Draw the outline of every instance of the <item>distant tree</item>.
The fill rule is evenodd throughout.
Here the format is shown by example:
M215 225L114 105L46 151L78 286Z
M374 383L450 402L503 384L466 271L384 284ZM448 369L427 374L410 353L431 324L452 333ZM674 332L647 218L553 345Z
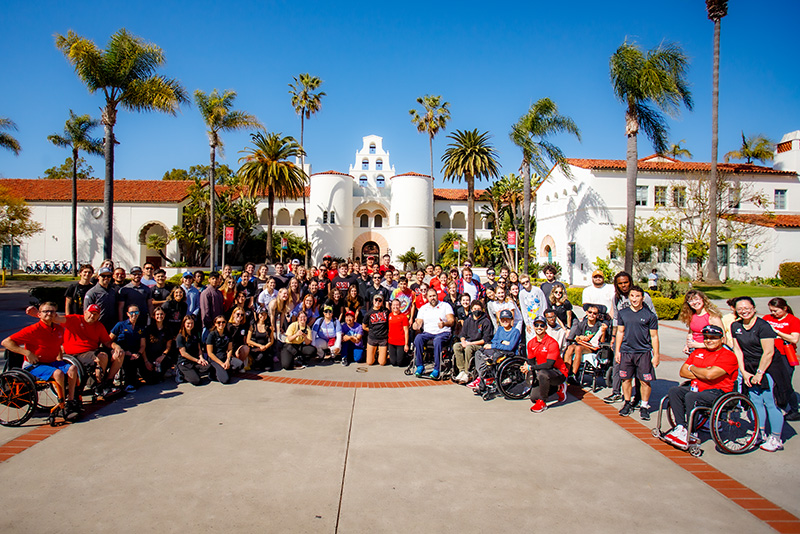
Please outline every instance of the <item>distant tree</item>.
M752 164L754 159L763 162L771 161L774 157L775 143L762 134L757 134L746 137L742 131L742 144L739 150L731 151L725 154L725 161L729 162L730 159L745 160L747 164Z
M43 171L43 176L39 177L42 179L72 179L73 173L73 158L67 157L64 163L60 165L51 167ZM90 180L99 179L93 174L94 170L92 166L87 163L86 159L79 157L75 166L78 180Z
M0 148L11 150L16 155L18 155L21 149L20 145L17 139L10 134L2 131L3 130L8 130L17 131L18 129L16 124L10 119L4 117L0 117Z
M167 78L156 74L157 69L165 63L164 53L159 47L131 34L123 28L112 35L105 50L98 49L94 42L70 30L66 35L55 34L55 45L75 68L77 76L87 87L91 93L102 91L106 106L102 109L101 120L105 130L104 142L105 172L104 205L103 211L105 232L103 258L113 258L113 223L114 149L116 142L114 131L119 106L132 111L161 111L175 116L180 105L189 101L185 90L177 80Z
M72 241L71 245L72 255L73 276L77 276L78 271L77 248L77 188L79 151L84 151L93 155L102 155L102 141L90 136L91 131L99 125L99 121L92 119L88 114L77 116L73 111L69 110L70 117L66 120L63 135L55 134L46 137L50 142L57 146L72 149L72 177L71 205Z
M644 54L637 45L625 41L610 58L610 72L612 87L616 97L626 106L627 166L627 197L626 248L624 268L629 273L633 266L636 200L636 182L638 171L638 153L637 142L640 128L651 141L657 153L665 153L668 129L663 113L675 115L679 112L681 103L691 110L693 105L686 77L688 59L678 44L664 43Z
M458 130L447 137L453 141L449 144L442 158L443 164L444 180L464 180L467 185L468 206L467 223L467 257L472 261L475 241L474 211L475 193L475 180L495 178L499 175L499 166L495 149L489 142L489 132L480 133L476 129L469 131Z
M298 167L292 159L300 156L303 150L292 136L281 137L280 133L259 133L251 134L252 147L248 147L240 152L247 154L238 160L243 164L238 171L245 194L251 197L266 195L268 200L266 254L269 261L274 261L273 232L275 198L285 200L303 195L307 177L303 169Z
M305 172L304 160L305 156L304 133L304 120L309 119L321 109L321 98L327 94L321 91L316 93L313 92L321 86L322 80L318 77L312 76L308 73L304 73L294 78L294 84L289 84L292 105L301 119L300 145L303 151L301 155L301 166ZM305 241L309 242L306 203L305 195L302 195L303 207L303 217L306 222L304 225ZM304 265L308 269L310 260L310 250L307 250L304 259Z
M442 95L424 95L416 100L423 108L421 113L415 109L409 111L412 123L417 127L418 132L427 134L429 138L430 164L431 178L434 178L432 141L437 134L446 128L446 125L450 118L449 102L442 102Z
M164 181L168 181L175 180L173 181L186 180L190 180L191 178L188 173L185 169L181 169L173 168L172 170L165 172L161 179Z
M31 209L24 200L11 195L4 187L0 186L0 241L9 243L13 247L16 239L17 241L28 238L44 230L44 227L39 223L31 219ZM10 273L13 274L13 267Z
M228 90L221 94L215 88L209 95L197 89L194 94L195 102L207 127L207 134L209 139L210 157L210 171L208 176L210 195L209 199L210 209L209 237L211 245L210 250L210 263L212 270L215 269L216 235L217 226L215 222L215 189L211 184L216 184L215 171L217 153L223 154L223 143L219 134L223 132L253 128L264 128L255 116L242 111L232 110L233 102L237 95L235 91Z
M669 148L664 155L677 159L680 159L684 157L691 160L693 156L691 152L687 149L682 147L682 143L685 143L685 139L681 139L677 144L671 144Z
M184 169L173 169L164 173L161 180L208 180L210 166L202 165L191 165L188 170ZM218 164L215 169L215 179L217 185L234 185L239 182L236 174L227 164Z

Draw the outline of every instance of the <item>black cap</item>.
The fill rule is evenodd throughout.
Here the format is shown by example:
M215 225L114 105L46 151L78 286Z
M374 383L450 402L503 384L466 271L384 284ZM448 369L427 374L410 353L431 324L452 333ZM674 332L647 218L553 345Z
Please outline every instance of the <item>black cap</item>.
M723 329L718 326L709 324L704 327L700 332L705 336L719 337L723 337L724 333Z

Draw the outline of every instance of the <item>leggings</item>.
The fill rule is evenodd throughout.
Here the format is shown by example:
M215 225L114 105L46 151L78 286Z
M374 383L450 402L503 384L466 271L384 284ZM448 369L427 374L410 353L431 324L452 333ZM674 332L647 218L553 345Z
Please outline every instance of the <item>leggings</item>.
M392 366L398 367L402 366L405 359L406 354L403 345L395 345L389 344L388 349L389 359Z
M179 371L186 381L195 386L200 385L201 381L200 373L203 368L193 361L183 360L178 363ZM205 370L209 369L207 366Z
M216 380L223 384L228 384L231 380L230 374L240 370L244 367L244 363L239 359L233 356L230 361L230 367L227 371L219 364L213 360L209 359L209 361L211 368L211 375L216 378Z
M772 378L768 373L762 376L762 385L765 380L767 383L765 388L755 385L750 386L748 395L750 399L754 404L761 424L761 429L765 431L768 419L771 433L779 437L781 436L783 425L783 414L777 406L775 402L773 391L774 387L774 382Z
M281 365L284 370L290 370L294 368L294 363L295 359L299 359L304 365L306 361L317 354L317 349L312 345L286 343L283 348L280 355Z
M549 397L556 392L559 385L565 382L566 378L561 372L555 369L545 369L535 371L538 381L538 385L531 388L531 400L534 402L538 400L542 400L546 402Z

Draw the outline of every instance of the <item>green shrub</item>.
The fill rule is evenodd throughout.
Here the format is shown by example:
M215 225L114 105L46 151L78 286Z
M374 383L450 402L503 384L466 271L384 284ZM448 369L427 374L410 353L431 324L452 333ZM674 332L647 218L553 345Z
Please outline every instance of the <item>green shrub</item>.
M677 318L683 303L683 298L672 299L661 297L653 297L652 299L657 315L660 320L673 320Z
M41 286L30 288L28 292L32 300L35 299L40 303L49 302L57 303L59 312L64 312L65 298L66 287L54 286Z
M566 289L567 297L571 304L575 307L582 307L582 298L583 288L570 287Z
M800 287L800 262L786 262L779 265L779 276L785 286L790 287Z

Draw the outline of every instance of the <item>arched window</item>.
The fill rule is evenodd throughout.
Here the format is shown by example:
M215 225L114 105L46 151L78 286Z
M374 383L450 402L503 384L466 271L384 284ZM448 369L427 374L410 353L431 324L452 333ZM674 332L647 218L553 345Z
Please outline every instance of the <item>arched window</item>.
M375 154L376 152L376 145L373 143L369 145L369 154Z
M378 214L379 215L375 215L374 220L374 227L382 227L382 216Z
M365 228L369 227L369 218L367 214L362 214L360 217L360 223L359 225L361 228Z
M323 211L323 224L326 224L328 221L328 211Z
M362 170L368 170L369 168L369 162L366 158L362 160Z
M457 212L453 215L452 222L452 228L459 229L466 229L466 218L464 212Z
M296 226L300 226L304 225L304 222L303 213L302 209L297 209L299 210L296 210L292 218L292 225Z
M276 225L283 226L287 226L291 224L290 215L288 209L283 208L278 211L276 221Z
M376 170L382 170L382 159L378 159L376 162Z
M332 211L330 213L330 222L331 224L335 224L336 223L335 218L335 213L336 212Z
M450 228L450 221L449 216L446 212L442 211L437 214L435 221L435 228L439 228L446 229Z
M362 187L366 187L368 184L367 177L362 175L359 179L359 185Z
M378 177L377 175L376 181L377 187L381 187L379 188L385 187L385 180L384 176L380 175Z

